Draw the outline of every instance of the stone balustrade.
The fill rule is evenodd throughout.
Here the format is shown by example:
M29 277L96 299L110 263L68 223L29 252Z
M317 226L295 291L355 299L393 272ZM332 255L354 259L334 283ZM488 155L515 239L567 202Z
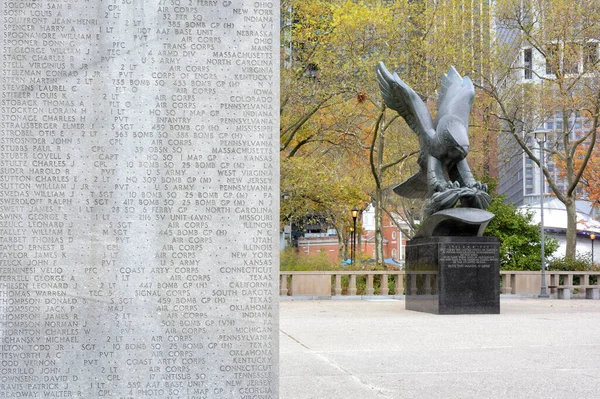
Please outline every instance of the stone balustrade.
M406 278L405 271L362 271L320 271L310 272L284 271L280 272L280 296L321 296L325 297L354 296L368 296L377 295L382 296L405 295L405 281L410 285L409 290L416 290L416 278ZM532 295L540 293L541 277L540 271L500 271L501 294ZM600 283L600 272L588 271L584 272L568 271L570 272L547 271L546 276L546 283L548 287L561 285L584 286ZM427 294L434 293L435 288L429 283L435 281L430 272L422 272ZM548 293L555 294L556 288L548 288Z
M501 293L506 294L536 294L540 292L541 280L541 272L501 271L502 286ZM551 288L559 285L574 286L575 290L579 286L587 286L600 283L600 272L586 271L546 271L546 285L548 288L547 292L550 294L556 294L556 288Z
M330 271L308 272L286 272L282 271L280 274L280 296L318 296L365 295L369 296L374 295L404 295L404 271ZM393 290L390 292L390 283L393 283ZM360 278L361 281L360 288L357 282ZM374 283L377 278L377 284ZM364 280L364 287L362 283Z

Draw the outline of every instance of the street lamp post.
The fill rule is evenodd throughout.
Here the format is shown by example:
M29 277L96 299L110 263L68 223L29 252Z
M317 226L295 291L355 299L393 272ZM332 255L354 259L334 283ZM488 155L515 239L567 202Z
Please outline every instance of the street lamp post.
M544 249L545 242L544 219L544 209L543 205L544 199L544 156L544 146L546 139L546 131L535 132L535 138L538 143L540 151L540 202L541 236L541 289L539 298L549 298L546 288L545 259L545 247Z
M591 250L592 258L592 269L594 266L594 241L596 237L596 235L595 233L591 233L590 236L591 242L591 246L592 252Z
M349 228L350 234L349 240L350 250L350 259L351 265L353 262L353 256L354 258L353 252L354 254L353 243L354 231L353 227L351 227Z
M353 220L353 235L352 248L351 263L354 263L355 259L356 245L356 223L359 210L355 205L351 211L351 212Z

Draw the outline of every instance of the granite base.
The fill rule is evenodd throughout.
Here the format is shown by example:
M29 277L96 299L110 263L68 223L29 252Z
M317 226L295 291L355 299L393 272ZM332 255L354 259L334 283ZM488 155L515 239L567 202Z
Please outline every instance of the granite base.
M499 259L499 243L495 237L432 237L415 239L408 242L406 249L406 309L437 314L500 314Z

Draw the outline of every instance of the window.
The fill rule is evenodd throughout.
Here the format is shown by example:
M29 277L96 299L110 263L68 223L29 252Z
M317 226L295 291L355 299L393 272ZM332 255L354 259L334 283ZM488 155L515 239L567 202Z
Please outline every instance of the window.
M560 70L565 74L577 74L581 71L588 72L598 69L600 59L599 48L599 42L588 42L583 44L579 43L549 44L546 48L546 74L554 74ZM526 80L527 78L527 54L524 54Z
M560 58L559 60L558 44L552 44L547 47L546 52L546 74L552 74L557 73L558 69Z
M392 258L395 259L397 258L397 251L396 249L392 249Z
M396 237L396 231L393 231L392 234L392 239L394 239L395 241Z
M532 49L525 49L524 52L524 78L527 79L532 79L533 77L533 56Z
M565 74L576 74L579 72L580 50L580 46L573 43L565 44L563 58L563 66Z
M599 59L598 52L598 42L593 42L591 43L587 43L584 47L583 52L583 71L588 72L592 70L596 67Z

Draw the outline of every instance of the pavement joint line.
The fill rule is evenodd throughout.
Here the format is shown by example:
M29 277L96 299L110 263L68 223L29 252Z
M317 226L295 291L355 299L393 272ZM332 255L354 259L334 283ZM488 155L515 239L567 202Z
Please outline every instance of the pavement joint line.
M376 386L363 381L357 376L339 365L326 356L321 353L323 352L311 352L318 358L325 362L330 364L333 367L341 371L352 379L356 383L367 389L369 389L377 392L377 394L385 398L390 397L384 393L382 388Z
M311 351L313 350L307 346L292 336L281 329L280 330L281 334L282 333L300 345L305 348Z
M324 355L320 352L316 352L297 339L286 332L282 329L279 331L300 345L308 350L316 357L325 362L329 364L336 369L342 372L353 380L360 385L371 390L376 391L378 395L380 395L385 398L388 397L382 390L382 389L363 381L358 377L344 368L335 363L331 359Z

